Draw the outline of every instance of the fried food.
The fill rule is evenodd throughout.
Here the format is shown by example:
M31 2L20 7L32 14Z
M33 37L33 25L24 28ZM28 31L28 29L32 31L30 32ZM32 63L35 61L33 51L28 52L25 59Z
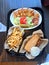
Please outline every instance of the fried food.
M21 44L22 40L22 33L19 28L13 28L13 30L11 34L11 35L8 36L6 42L9 46L10 48L14 48L19 46Z
M33 10L25 9L21 9L15 12L14 13L14 17L16 17L21 16L19 17L23 16L21 17L26 16L32 17L33 15L34 17L34 11Z

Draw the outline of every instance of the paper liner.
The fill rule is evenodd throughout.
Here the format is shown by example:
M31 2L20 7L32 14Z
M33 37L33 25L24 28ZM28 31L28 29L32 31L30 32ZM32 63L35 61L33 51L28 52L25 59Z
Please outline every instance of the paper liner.
M13 28L16 28L14 27L18 28L19 27L21 32L22 31L23 31L22 34L24 35L24 29L20 28L19 26L13 26L9 28L8 32L7 37L10 35L11 35ZM4 49L8 49L9 51L12 50L16 52L18 51L19 47L19 46L13 49L11 47L11 50L9 46L6 42L6 40L4 44ZM21 44L21 43L20 42L20 44Z
M44 37L44 35L41 29L38 30L33 32L33 34L38 34L42 37Z
M41 29L38 30L33 32L32 35L28 36L23 42L21 48L19 52L22 53L23 53L26 51L22 48L24 48L24 46L29 39L35 34L40 34L41 37L44 37L43 32L42 33Z
M48 43L48 39L43 39L43 41L39 47L41 51L43 50ZM35 59L37 57L35 57L30 54L26 52L25 56L27 57L25 58L31 59Z
M43 32L41 30L37 30L36 32L35 30L31 36L29 36L24 40L19 52L19 53L23 53L26 52L26 53L25 56L29 59L34 59L36 57L34 57L29 53L27 53L25 49L24 51L24 47L26 43L32 36L32 35L37 34L40 34L41 37L44 37ZM42 51L44 47L48 44L48 39L42 39L42 42L40 46L39 47L41 51Z
M8 35L10 35L12 32L13 28L15 28L15 27L20 29L21 32L22 30L24 35L24 29L23 29L19 26L13 26L11 27L10 27L8 31Z

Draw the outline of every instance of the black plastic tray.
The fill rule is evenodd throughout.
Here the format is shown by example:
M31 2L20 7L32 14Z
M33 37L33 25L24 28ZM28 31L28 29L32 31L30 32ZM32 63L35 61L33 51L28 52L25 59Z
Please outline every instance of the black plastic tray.
M42 9L37 7L32 8L34 7L29 7L36 10L41 14L42 18L42 22L38 27L31 30L30 31L29 33L24 35L25 37L24 38L29 35L34 31L40 29L43 31L45 38L46 36L45 37L45 33L44 20L44 14ZM7 17L7 34L8 32L9 27L13 26L12 25L10 21L10 16L13 11L17 9L13 9L9 11ZM24 56L24 54L20 54L19 51L19 49L17 53L15 53L15 52L11 50L10 52L7 50L6 50L9 54L13 56L16 55L22 57L20 56ZM39 58L41 58L42 60L41 54L36 58L35 62L37 60L41 62ZM43 53L43 52L42 51L42 53Z

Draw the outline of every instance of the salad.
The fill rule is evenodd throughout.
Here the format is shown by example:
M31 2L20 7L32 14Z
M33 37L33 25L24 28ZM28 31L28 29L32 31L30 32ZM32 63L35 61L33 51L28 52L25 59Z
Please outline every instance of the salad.
M13 13L14 17L14 19L13 20L15 25L19 25L24 28L32 27L37 25L39 20L39 14L34 12L34 10L25 9L21 9L17 11L16 11Z

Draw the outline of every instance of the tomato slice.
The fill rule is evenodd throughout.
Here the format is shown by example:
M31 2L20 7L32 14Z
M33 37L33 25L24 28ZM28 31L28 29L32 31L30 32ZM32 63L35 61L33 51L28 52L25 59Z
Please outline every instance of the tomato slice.
M20 24L26 24L26 20L27 22L26 17L21 17L20 20Z
M32 24L33 22L36 26L38 23L38 18L34 18L32 21Z

